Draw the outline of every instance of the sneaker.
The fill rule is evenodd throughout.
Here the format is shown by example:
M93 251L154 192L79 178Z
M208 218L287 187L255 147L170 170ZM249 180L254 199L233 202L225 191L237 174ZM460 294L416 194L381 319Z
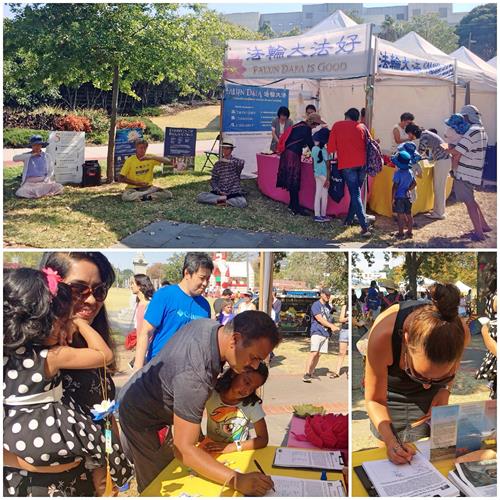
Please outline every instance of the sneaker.
M303 378L303 382L310 383L311 383L312 379L311 375L307 373L305 374L304 374Z
M445 218L445 216L440 216L432 212L424 215L426 216L426 217L431 219L444 220Z
M332 217L326 216L322 216L323 221L326 222L330 222L334 219Z
M365 229L361 231L360 235L365 238L369 238L373 235L372 234L369 230L370 229Z
M321 223L326 222L323 217L319 216L314 216L313 221L314 219L314 223L315 222Z

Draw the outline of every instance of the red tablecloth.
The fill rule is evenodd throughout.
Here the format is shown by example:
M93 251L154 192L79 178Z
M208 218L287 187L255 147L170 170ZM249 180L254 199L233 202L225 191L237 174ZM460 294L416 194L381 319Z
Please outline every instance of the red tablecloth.
M276 187L276 182L279 163L279 155L271 155L257 154L258 187L263 194L272 199L287 204L289 203L289 195L288 191ZM315 182L312 163L302 161L301 186L299 197L300 205L308 209L314 211ZM336 203L329 196L327 207L327 214L337 216L347 214L349 206L350 197L346 186L345 188L345 194L340 203ZM371 186L371 178L368 178Z
M318 450L321 448L318 448L309 442L296 439L295 435L304 435L305 429L305 419L300 418L295 416L292 416L289 426L288 439L284 446L291 447ZM348 449L339 449L342 453L343 459L345 464L348 464Z

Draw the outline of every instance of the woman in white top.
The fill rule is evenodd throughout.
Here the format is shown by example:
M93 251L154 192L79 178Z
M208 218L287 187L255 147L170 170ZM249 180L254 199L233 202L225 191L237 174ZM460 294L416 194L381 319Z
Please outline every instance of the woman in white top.
M392 133L393 137L392 138L392 152L396 152L395 151L400 143L401 144L409 140L408 136L405 131L406 126L413 122L415 118L414 115L408 112L404 112L400 117L400 123L394 126Z
M55 182L54 177L54 166L52 158L41 149L47 145L43 142L42 137L38 135L34 135L30 139L31 152L18 154L13 157L13 161L24 161L24 166L22 176L21 186L15 193L17 197L34 199L49 196L56 195L62 192L64 188L61 184Z

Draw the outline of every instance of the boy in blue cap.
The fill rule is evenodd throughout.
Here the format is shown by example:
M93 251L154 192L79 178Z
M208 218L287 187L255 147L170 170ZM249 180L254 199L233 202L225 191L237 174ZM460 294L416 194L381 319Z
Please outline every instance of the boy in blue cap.
M402 150L391 157L391 161L397 168L393 178L392 196L393 204L393 210L397 215L398 227L399 231L395 235L396 239L412 238L413 221L412 212L412 203L410 199L410 192L416 185L415 178L411 168L412 164L412 157L408 151ZM407 229L406 236L404 232L405 224Z

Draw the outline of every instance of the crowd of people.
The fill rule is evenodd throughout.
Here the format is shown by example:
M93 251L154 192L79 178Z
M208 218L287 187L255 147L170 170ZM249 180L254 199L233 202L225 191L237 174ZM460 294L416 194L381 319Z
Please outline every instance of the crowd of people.
M270 314L256 310L252 291L242 292L239 297L227 288L211 307L204 295L214 266L208 254L196 252L186 254L179 283L166 283L156 290L147 275L135 274L130 280L130 289L134 299L134 323L137 339L131 377L117 396L112 376L117 372L116 355L104 302L115 279L113 267L105 256L98 252L53 252L44 254L39 269L18 267L6 269L4 273L4 496L114 496L135 477L140 494L174 457L204 477L251 496L263 495L274 486L271 478L259 472L240 473L215 460L214 453L257 449L267 446L268 434L262 402L257 393L269 375L268 362L281 338L278 328L282 303L274 289ZM324 289L312 309L311 356L308 368L311 379L320 354L328 351L328 330L338 331L330 316L330 290ZM347 350L347 315L344 306L340 320L343 325L340 335L342 366ZM200 433L204 411L207 415L206 433Z

